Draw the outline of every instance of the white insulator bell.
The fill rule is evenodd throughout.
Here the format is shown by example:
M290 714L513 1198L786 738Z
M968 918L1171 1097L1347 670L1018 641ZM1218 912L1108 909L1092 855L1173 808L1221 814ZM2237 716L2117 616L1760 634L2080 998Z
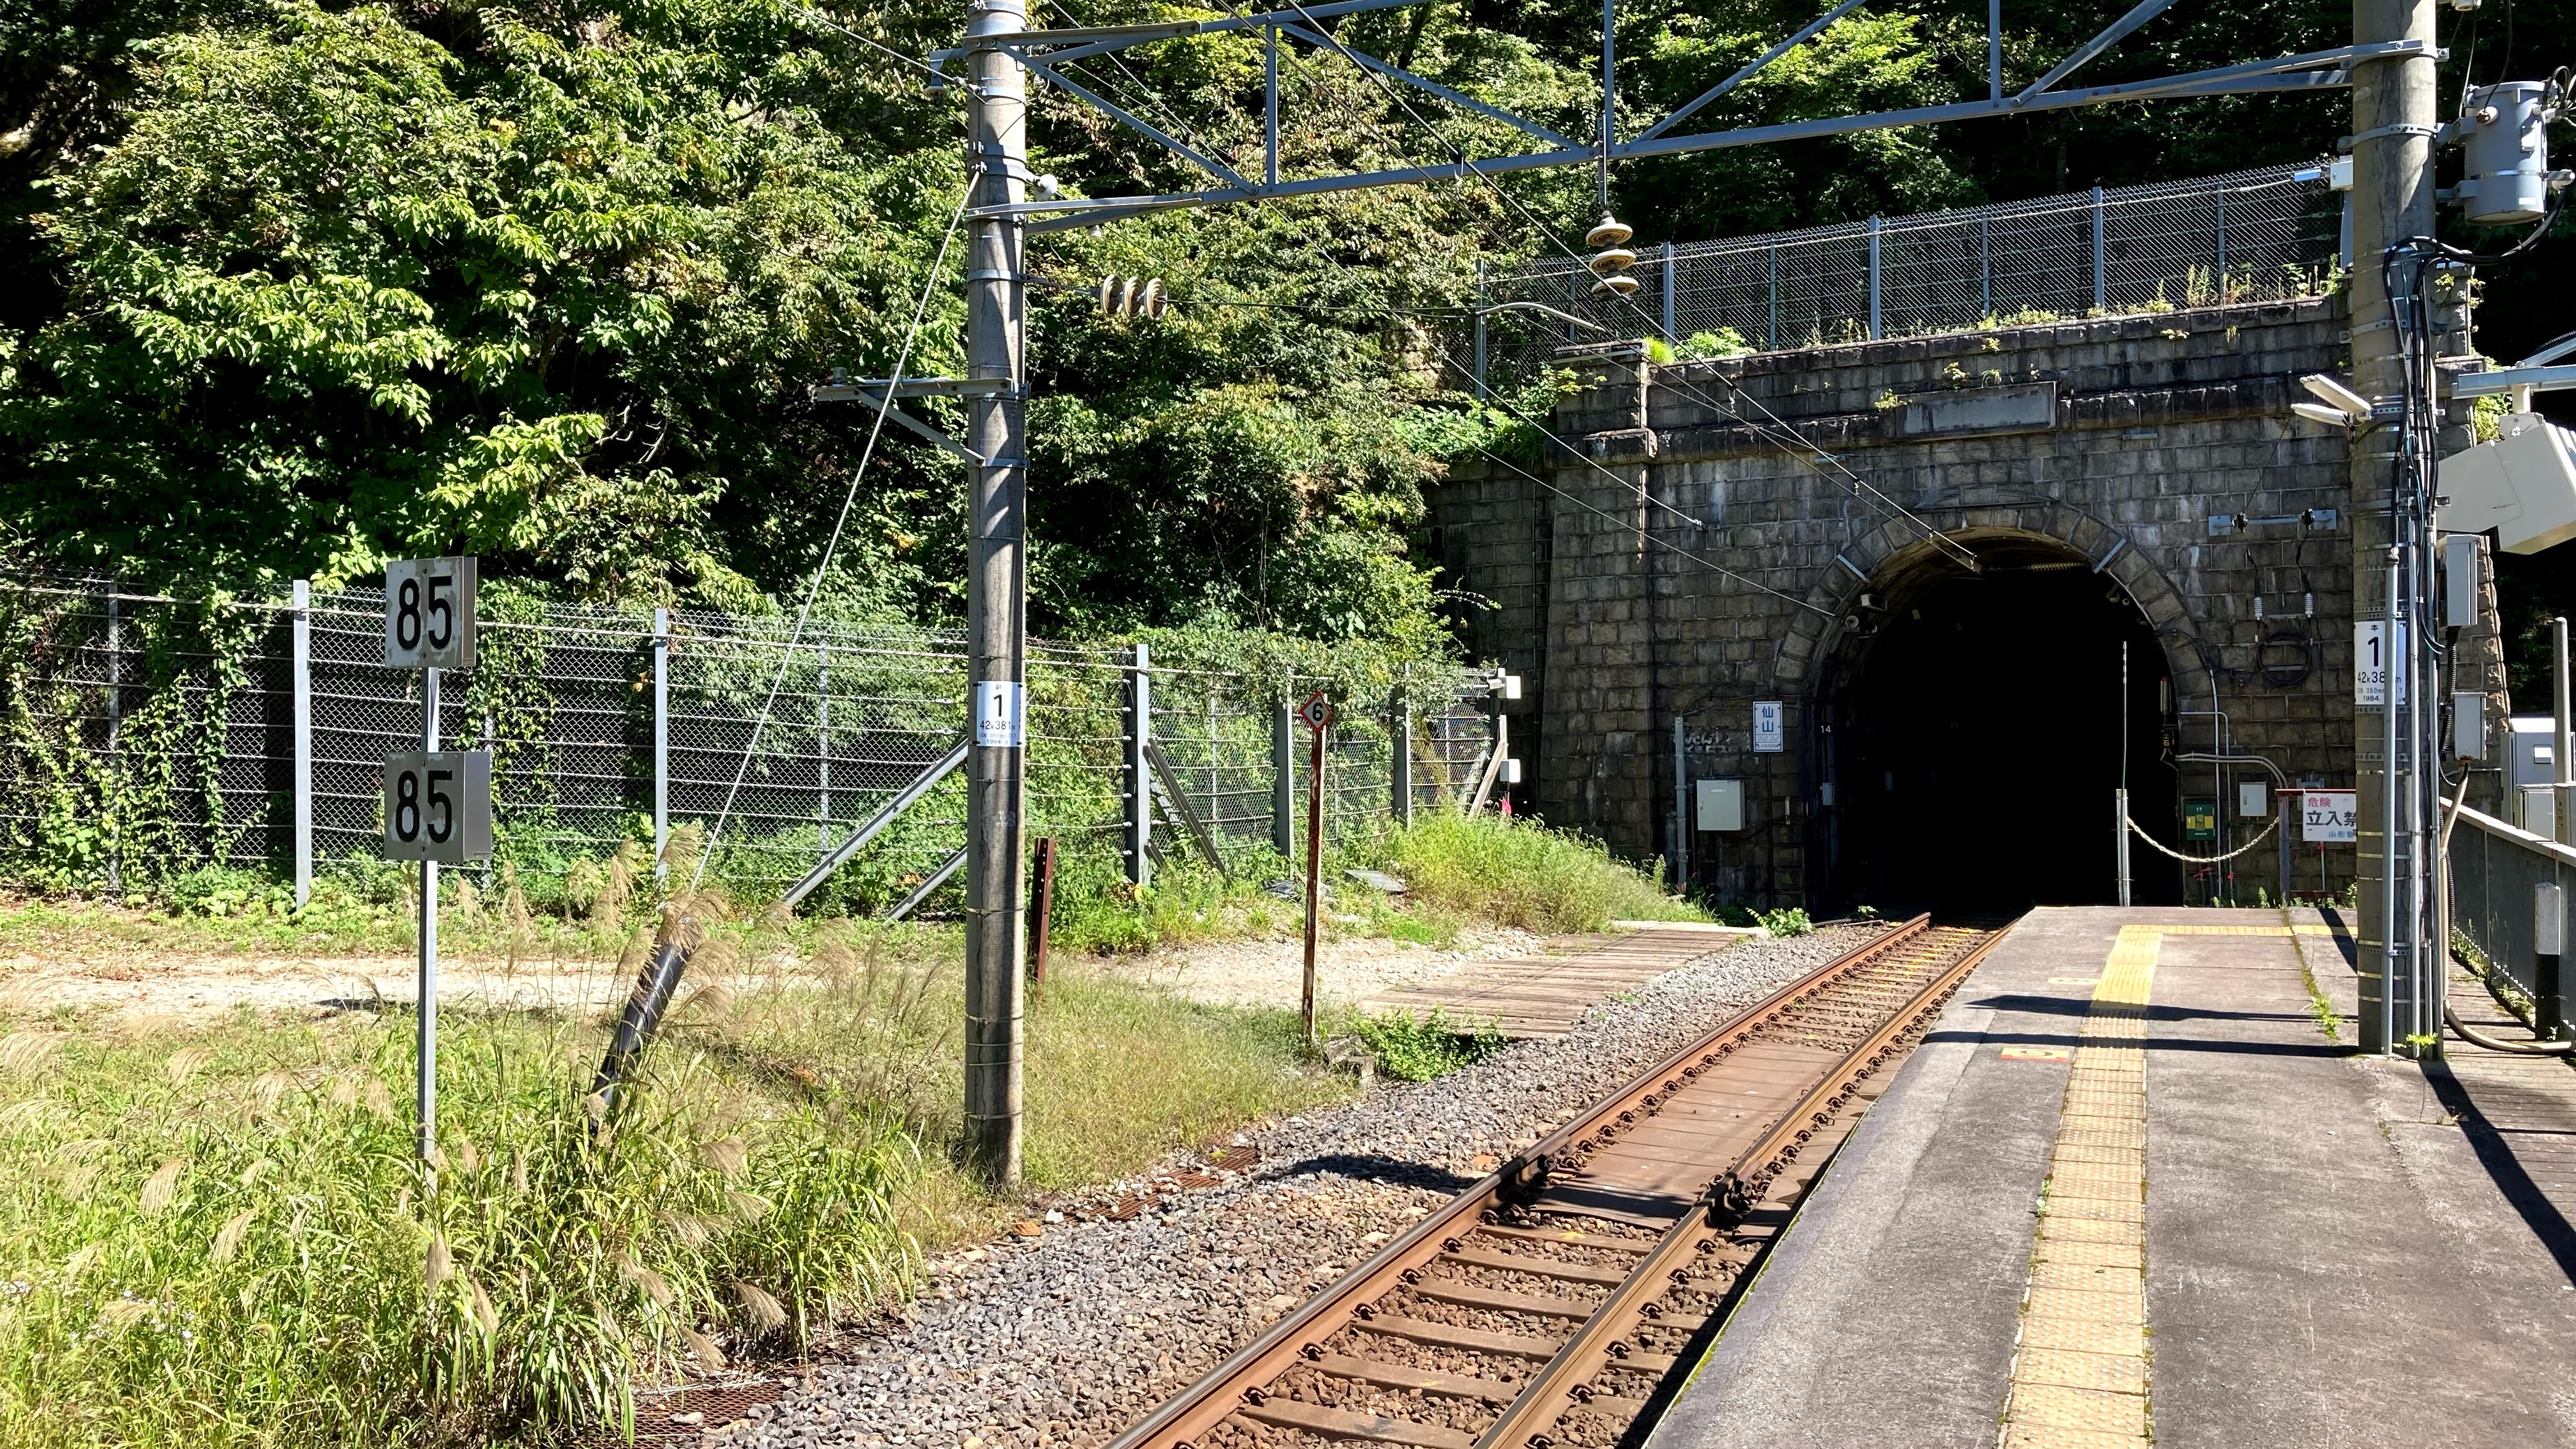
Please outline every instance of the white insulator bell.
M1635 293L1639 286L1638 279L1630 275L1620 273L1601 277L1591 289L1594 295L1615 294L1623 297Z
M1606 211L1600 222L1587 233L1585 239L1586 245L1597 249L1617 246L1631 240L1634 230Z
M1634 251L1620 247L1613 247L1597 253L1589 259L1590 268L1596 275L1605 276L1624 271L1635 264L1637 256Z

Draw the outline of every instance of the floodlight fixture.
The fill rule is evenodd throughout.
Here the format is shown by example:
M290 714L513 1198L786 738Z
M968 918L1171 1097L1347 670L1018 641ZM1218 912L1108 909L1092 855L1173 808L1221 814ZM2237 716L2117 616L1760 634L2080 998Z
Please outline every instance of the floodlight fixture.
M2353 418L2339 410L2321 404L2302 401L2291 403L2291 411L2298 416L2325 425L2347 429L2355 422Z
M2372 406L2368 400L2327 374L2313 374L2301 378L2302 384L2309 392L2353 422L2368 421L2372 415Z

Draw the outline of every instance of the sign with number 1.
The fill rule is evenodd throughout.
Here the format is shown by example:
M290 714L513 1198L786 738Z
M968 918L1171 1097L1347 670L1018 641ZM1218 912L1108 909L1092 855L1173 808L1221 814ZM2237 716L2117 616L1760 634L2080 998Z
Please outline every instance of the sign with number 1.
M386 574L385 665L390 668L471 669L475 654L476 558L461 557L388 562Z
M2389 630L2385 620L2361 620L2356 624L2355 671L2356 704L2366 707L2386 708L2390 684L2394 680L2395 705L2402 707L2407 703L2407 635L2404 623L2395 626L2393 646L2388 639Z

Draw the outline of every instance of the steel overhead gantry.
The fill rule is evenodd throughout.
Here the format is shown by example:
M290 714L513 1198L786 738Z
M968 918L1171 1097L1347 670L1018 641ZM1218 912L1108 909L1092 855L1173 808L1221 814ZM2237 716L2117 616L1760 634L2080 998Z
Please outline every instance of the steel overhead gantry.
M1158 210L1311 195L1568 165L1592 165L1857 132L2141 100L2345 88L2357 63L2431 53L2431 42L2417 39L2350 45L2144 80L2077 89L2057 89L2062 81L2169 7L2173 0L2144 0L2017 93L2005 94L2000 74L2000 3L1989 4L1989 94L1986 99L1716 131L1673 133L1684 122L1866 2L1843 0L1733 74L1626 140L1616 138L1615 68L1605 43L1602 136L1589 144L1379 58L1316 28L1326 17L1417 4L1427 0L1343 0L1212 20L1028 31L984 37L931 57L941 67L988 49L1005 54L1039 78L1189 161L1221 184L1201 190L1122 197L1041 199L1007 207L1032 232L1076 227ZM1277 48L1284 37L1336 55L1374 73L1554 145L1551 149L1357 173L1288 179L1279 175ZM1062 68L1075 61L1175 38L1257 30L1265 42L1263 175L1257 182L1067 76Z
M933 69L966 92L969 156L966 376L947 385L967 406L967 437L943 441L970 461L968 822L965 1089L968 1158L992 1181L1015 1181L1020 1168L1022 963L1025 952L1024 765L1026 496L1024 235L1177 208L1305 196L1581 164L1607 169L1615 162L1814 137L2129 101L2348 87L2365 62L2434 59L2428 25L2374 41L2146 80L2069 91L2058 84L2172 3L2143 0L2023 90L2004 95L2000 60L2000 0L1989 0L1988 95L1984 100L1678 135L1680 124L1863 3L1842 0L1752 63L1626 141L1617 136L1615 0L1604 0L1600 129L1592 145L1352 47L1320 26L1325 18L1427 2L1423 0L1328 0L1247 14L1131 25L1029 30L1025 0L969 0L965 43L930 57ZM1282 38L1331 52L1373 74L1545 142L1550 149L1473 160L1444 136L1449 163L1290 179L1280 175L1278 58ZM1259 181L1141 118L1065 74L1073 62L1186 36L1255 31L1264 43L1264 145ZM1199 191L1121 197L1031 199L1026 157L1026 79L1031 74L1189 161L1218 184ZM845 395L889 407L905 389L858 383Z

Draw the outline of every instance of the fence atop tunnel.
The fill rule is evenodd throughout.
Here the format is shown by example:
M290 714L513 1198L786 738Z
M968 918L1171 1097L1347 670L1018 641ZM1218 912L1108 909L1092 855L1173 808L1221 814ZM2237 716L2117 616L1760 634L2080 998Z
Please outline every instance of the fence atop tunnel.
M126 592L107 580L0 579L0 875L56 889L158 892L208 869L383 886L381 768L388 753L419 746L421 675L384 667L381 591L305 592L287 600L196 603ZM652 843L657 822L724 821L713 870L746 899L772 895L816 866L965 734L964 639L953 632L811 624L791 647L788 619L687 611L646 614L487 598L475 668L443 675L439 732L445 748L491 750L496 851L478 886L506 868L539 902L573 892L623 847ZM1131 777L1136 659L1133 647L1033 642L1028 659L1028 836L1115 861L1142 811L1156 852L1197 852L1183 816L1193 812L1228 861L1294 849L1305 825L1306 739L1285 711L1325 677L1149 665L1145 727L1188 808ZM1494 728L1476 683L1446 666L1375 699L1343 701L1325 768L1328 839L1346 839L1471 794L1490 756ZM869 841L815 899L826 910L876 913L930 881L964 846L964 780L956 771Z
M1484 313L1469 348L1489 385L1502 388L1535 376L1558 346L1662 332L1676 339L1731 332L1744 346L1772 351L2061 319L2318 295L2331 283L2341 250L2342 202L2317 167L2280 167L1730 239L1640 247L1633 299L1592 293L1593 274L1574 258L1545 258L1489 282L1480 303L1537 302L1583 320L1575 324L1527 310Z

